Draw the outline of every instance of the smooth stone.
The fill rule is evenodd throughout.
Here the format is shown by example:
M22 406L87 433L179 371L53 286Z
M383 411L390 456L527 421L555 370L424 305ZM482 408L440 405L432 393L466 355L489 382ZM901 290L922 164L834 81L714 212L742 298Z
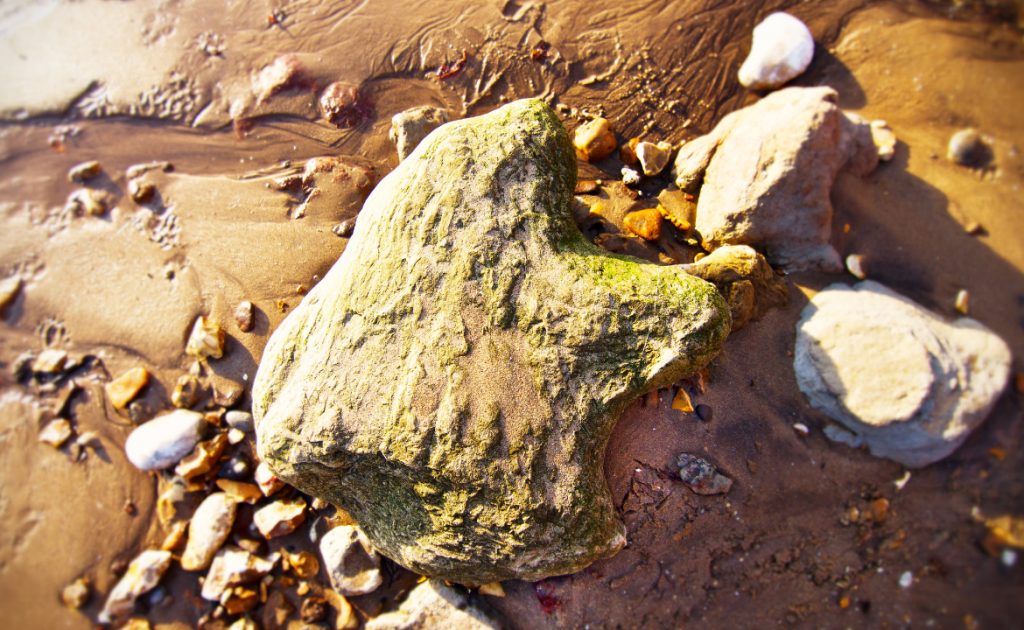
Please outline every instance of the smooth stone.
M253 582L258 580L272 571L276 562L262 558L242 549L228 547L219 550L211 562L210 567L202 586L201 593L202 598L211 601L219 601L224 593L229 587Z
M153 419L134 429L125 442L125 450L127 457L132 464L141 470L156 470L168 468L190 453L201 439L207 424L202 414L188 410L179 409Z
M667 165L671 157L672 149L672 145L664 141L656 143L648 142L639 142L636 146L635 153L645 176L655 176L661 173Z
M441 125L449 121L451 113L446 109L429 106L422 106L409 109L394 115L392 119L389 137L395 144L400 161L406 159L427 135Z
M588 162L597 161L609 156L616 150L617 142L610 121L601 117L597 117L582 124L575 130L573 143L578 158Z
M738 76L740 83L745 87L756 90L765 90L778 88L804 72L810 64L814 54L814 39L810 31L802 21L788 13L777 12L769 15L753 29L752 43L750 52L739 69Z
M126 371L115 379L105 385L105 390L108 398L114 407L120 409L125 409L128 405L149 382L151 374L143 367L135 367Z
M680 453L677 458L677 465L680 471L680 479L696 494L708 496L728 493L734 483L730 478L720 473L716 467L705 459L688 453Z
M333 588L344 596L357 596L375 591L382 584L382 577L380 573L380 559L370 543L358 528L352 525L342 525L329 530L320 540L320 551L324 567L328 574Z
M987 166L992 160L992 151L988 144L977 130L969 128L955 132L950 138L947 149L947 158L957 164L970 167L979 168Z
M868 124L858 117L847 116L836 106L837 93L829 87L790 87L771 94L752 105L727 115L710 133L682 145L675 161L676 183L681 190L698 195L695 225L705 249L713 250L724 245L749 245L763 252L769 262L790 272L811 269L841 271L841 259L830 243L833 210L830 199L831 186L840 169L864 176L876 167L878 158Z
M606 441L622 409L645 392L671 384L705 366L720 350L730 325L728 308L713 286L680 270L604 253L582 235L570 215L577 165L566 130L543 101L524 99L480 117L455 121L436 130L374 190L360 213L359 226L338 262L279 326L268 343L252 389L259 456L279 477L306 493L339 506L353 516L378 551L415 572L476 585L509 578L534 579L573 572L616 552L625 542L624 532L602 471Z
M237 410L231 410L225 414L224 419L229 427L245 432L252 432L254 428L253 416L248 412Z
M846 427L868 447L873 455L891 459L909 467L925 466L948 456L983 422L1009 380L1011 354L1005 342L977 321L966 317L950 322L876 282L864 281L851 286L837 283L816 294L805 308L797 327L794 364L798 385L812 405Z
M196 510L190 521L186 546L181 558L181 565L183 569L190 571L202 570L208 568L214 556L227 539L234 524L237 507L237 501L232 497L222 492L215 492L206 497Z
M396 611L382 614L368 620L365 626L366 630L418 630L422 628L444 628L448 630L496 630L501 627L476 607L470 605L468 598L463 593L445 585L441 580L433 579L421 583L412 590Z

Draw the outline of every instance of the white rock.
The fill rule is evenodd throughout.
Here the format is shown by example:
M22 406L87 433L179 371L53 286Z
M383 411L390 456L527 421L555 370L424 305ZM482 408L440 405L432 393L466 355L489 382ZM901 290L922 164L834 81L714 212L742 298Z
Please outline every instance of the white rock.
M873 141L877 149L879 160L884 161L889 161L894 157L897 140L895 134L885 120L871 120L870 127Z
M231 410L226 413L224 417L226 423L232 428L240 430L244 432L252 432L254 427L252 413L236 410Z
M228 537L234 524L237 506L236 500L222 492L215 492L206 497L196 510L190 522L187 544L181 558L181 568L190 571L208 569L214 556Z
M345 596L354 596L374 592L382 583L380 572L380 558L364 535L357 527L350 525L342 525L328 531L321 539L320 550L324 565L334 589Z
M127 570L110 593L103 609L98 616L100 623L107 624L132 612L137 598L155 587L171 564L172 556L171 552L159 550L146 550L139 554L130 564Z
M366 621L366 630L417 630L423 628L443 628L447 630L475 630L496 629L501 627L478 609L469 605L468 598L461 592L444 584L441 580L431 579L416 586L396 611L379 615Z
M242 549L234 548L224 548L219 551L214 558L203 584L201 595L204 599L211 601L219 601L224 592L228 587L255 581L270 573L276 564L276 560L267 560Z
M125 450L129 461L141 470L158 470L172 466L185 456L189 454L200 440L206 424L202 414L188 410L179 409L149 421L133 430L126 441Z
M441 125L449 121L449 110L428 106L413 108L393 115L389 138L395 143L400 162L405 159L428 134Z
M950 323L876 282L865 281L852 286L836 283L817 294L805 308L797 329L794 364L798 385L812 405L849 429L877 456L891 459L910 467L925 466L949 455L984 421L1009 379L1011 354L1005 342L974 319L962 318Z
M802 21L786 13L778 12L769 15L753 29L753 39L750 53L741 66L738 75L740 83L747 88L758 90L777 88L804 72L811 62L814 52L814 40L810 31Z
M641 142L636 145L635 152L640 164L644 175L653 176L660 174L666 167L670 159L672 151L672 145L663 141L656 144L651 142Z

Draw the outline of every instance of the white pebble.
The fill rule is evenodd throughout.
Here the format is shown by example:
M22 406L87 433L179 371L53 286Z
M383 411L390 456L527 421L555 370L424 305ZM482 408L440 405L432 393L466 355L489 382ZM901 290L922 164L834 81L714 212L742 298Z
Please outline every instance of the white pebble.
M899 579L899 583L900 587L905 588L909 588L913 583L913 574L909 571L905 571L900 575Z
M777 12L769 15L754 28L751 51L739 70L738 76L741 84L748 88L757 90L777 88L804 72L811 62L814 52L814 39L806 25L797 18L785 13Z
M141 470L156 470L168 468L190 453L201 438L205 423L203 415L194 411L179 409L154 419L136 428L129 436L125 444L125 452L130 462Z
M1001 556L1001 561L1004 566L1008 568L1012 568L1016 564L1018 557L1017 551L1010 549L1003 549Z
M847 257L845 261L847 269L851 275L863 281L867 276L865 268L864 257L858 254L852 254Z

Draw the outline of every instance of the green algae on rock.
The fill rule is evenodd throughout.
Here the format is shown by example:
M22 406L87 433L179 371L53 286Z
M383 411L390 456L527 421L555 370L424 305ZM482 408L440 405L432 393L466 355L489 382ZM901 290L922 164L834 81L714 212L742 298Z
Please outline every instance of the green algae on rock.
M607 488L603 468L605 446L619 413L636 397L702 368L719 350L730 328L729 309L712 285L682 271L604 252L585 240L571 219L570 207L577 167L568 134L553 112L540 100L521 100L480 117L449 123L430 134L368 197L351 241L335 266L271 336L252 389L259 454L278 476L304 491L341 506L355 518L379 551L414 571L469 585L518 577L529 580L573 572L614 553L625 544L624 531Z

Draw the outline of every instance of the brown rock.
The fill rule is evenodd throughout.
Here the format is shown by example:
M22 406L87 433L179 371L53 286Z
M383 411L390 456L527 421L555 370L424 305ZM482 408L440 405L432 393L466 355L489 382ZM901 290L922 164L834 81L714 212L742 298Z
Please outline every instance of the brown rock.
M313 623L321 621L327 616L327 602L325 598L317 596L312 596L303 600L300 610L300 617L303 622L308 623Z
M197 509L190 522L187 546L181 558L181 567L189 571L202 570L207 568L227 538L234 524L237 506L237 502L227 494L218 492L208 496Z
M70 169L68 173L68 181L74 183L79 183L97 177L102 171L102 165L97 161L93 160L78 164Z
M640 142L639 137L633 137L625 143L619 148L619 156L621 161L626 164L631 166L635 166L639 164L639 159L637 155L636 150Z
M87 604L91 596L91 587L88 579L81 577L64 587L61 592L61 599L66 607L76 609L81 608Z
M216 485L225 493L238 501L254 505L264 496L258 486L248 483L221 478L216 480Z
M55 448L59 448L72 436L73 432L70 424L68 420L62 418L58 418L47 423L39 433L38 440Z
M257 556L245 550L230 547L219 550L213 560L201 590L201 596L208 601L220 601L229 587L252 583L258 580L271 572L275 566L275 562Z
M257 467L254 477L254 479L265 496L271 496L282 489L285 485L283 481L276 477L267 465L262 461Z
M242 586L237 586L230 589L226 598L222 597L221 601L224 608L227 613L233 615L241 614L251 610L259 603L259 594L256 590Z
M646 240L651 241L657 240L660 236L661 232L661 228L662 216L657 209L645 209L632 212L626 214L623 220L623 224L629 231Z
M204 388L199 379L194 374L182 374L177 380L171 395L171 400L173 405L180 408L189 408L195 405L202 396Z
M110 593L103 609L98 616L99 623L107 624L130 614L134 607L137 598L155 587L171 564L172 557L170 552L159 550L146 550L141 553L132 561L123 575Z
M107 397L115 408L125 409L128 405L149 382L150 374L145 367L136 367L128 370L115 379L105 385L105 389Z
M222 358L225 339L225 334L220 325L204 316L199 316L195 322L186 346L186 353L198 359L217 358Z
M752 320L758 318L771 308L784 305L788 300L788 290L784 280L777 275L764 257L749 246L724 246L694 263L682 267L689 273L715 284L728 303L733 320L733 330L738 330Z
M726 494L731 488L733 481L722 474L710 463L706 460L690 454L682 453L677 457L677 464L680 469L680 478L695 494L706 495Z
M578 127L575 132L573 143L578 157L583 160L590 162L597 161L609 156L615 150L617 143L610 122L606 119L598 117Z
M180 461L175 468L176 474L187 480L204 474L210 471L223 453L228 441L226 434L217 434L211 439L198 443L192 452Z
M290 616L295 612L294 607L280 591L273 591L268 597L266 602L263 607L262 620L262 626L264 630L282 630Z

